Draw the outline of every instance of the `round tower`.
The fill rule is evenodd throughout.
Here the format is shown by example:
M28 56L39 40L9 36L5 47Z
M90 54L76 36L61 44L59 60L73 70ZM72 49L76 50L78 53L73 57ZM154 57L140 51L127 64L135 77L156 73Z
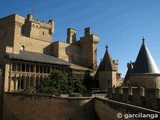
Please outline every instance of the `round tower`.
M142 86L146 88L160 88L160 72L150 52L147 46L146 46L144 37L143 36L142 43L142 44L139 52L135 62L132 65L131 63L132 67L129 67L125 78L124 81L125 85L131 86L135 86L140 87Z

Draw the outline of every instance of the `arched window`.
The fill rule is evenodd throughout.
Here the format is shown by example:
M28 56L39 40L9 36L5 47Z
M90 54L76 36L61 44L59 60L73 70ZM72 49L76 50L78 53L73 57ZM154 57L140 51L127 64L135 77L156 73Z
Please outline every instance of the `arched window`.
M108 80L108 85L110 85L110 80Z
M20 49L21 50L25 50L25 46L23 44Z

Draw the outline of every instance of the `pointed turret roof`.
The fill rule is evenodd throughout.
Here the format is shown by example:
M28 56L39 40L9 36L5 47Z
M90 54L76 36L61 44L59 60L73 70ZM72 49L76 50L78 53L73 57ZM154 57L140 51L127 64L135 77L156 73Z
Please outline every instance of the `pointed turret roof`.
M116 70L115 66L111 57L108 50L108 46L106 44L106 51L102 61L101 62L99 66L100 71L101 70L112 71Z
M133 73L160 73L156 64L150 52L145 43L145 40L143 36L142 43L140 50L136 59L135 65L134 65L133 69Z
M106 44L106 50L103 58L102 61L101 61L99 66L96 72L94 79L97 80L99 77L99 72L102 71L116 71L116 68L110 55L108 50L108 46Z

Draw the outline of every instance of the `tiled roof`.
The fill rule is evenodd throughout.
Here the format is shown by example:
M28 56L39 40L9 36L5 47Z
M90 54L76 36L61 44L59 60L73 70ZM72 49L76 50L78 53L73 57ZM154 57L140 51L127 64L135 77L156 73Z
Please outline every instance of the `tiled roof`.
M66 65L68 66L71 65L71 64L61 59L57 58L56 57L45 54L33 52L27 51L20 51L20 52L19 54L11 53L7 53L7 55L5 57L9 59L10 59L14 60L12 59L26 61L37 62L51 64Z

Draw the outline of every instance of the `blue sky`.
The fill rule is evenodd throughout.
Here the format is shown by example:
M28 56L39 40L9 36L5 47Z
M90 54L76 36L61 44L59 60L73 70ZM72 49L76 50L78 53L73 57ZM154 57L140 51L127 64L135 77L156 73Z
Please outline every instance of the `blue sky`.
M47 21L52 18L55 22L55 32L53 36L53 41L58 41L56 40L65 41L66 39L66 29L70 27L77 29L77 39L82 36L84 32L84 28L89 26L92 30L92 33L98 35L100 39L98 45L98 63L103 56L105 51L105 46L108 45L110 53L113 59L119 60L119 70L124 76L127 70L127 62L131 61L135 61L137 55L140 48L142 42L141 40L144 35L145 41L147 45L159 68L160 68L160 53L159 55L160 47L160 0L1 0L0 3L1 7L0 8L0 18L10 15L10 14L17 13L25 17L28 14L33 14L35 19L38 19L42 21Z

